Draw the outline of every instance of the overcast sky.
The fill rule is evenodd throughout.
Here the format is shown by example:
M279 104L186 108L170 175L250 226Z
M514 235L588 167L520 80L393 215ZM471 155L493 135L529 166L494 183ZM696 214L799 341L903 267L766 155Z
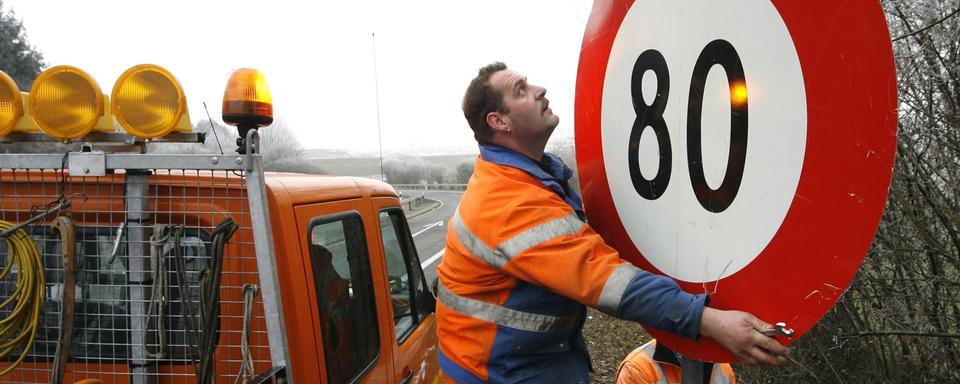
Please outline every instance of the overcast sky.
M305 148L336 148L357 151L376 151L378 143L377 90L384 152L416 152L442 147L457 147L463 152L476 149L459 107L465 87L480 66L497 59L526 74L532 83L546 86L552 109L562 118L554 137L573 137L573 103L576 71L583 32L593 2L589 0L548 0L392 1L385 0L291 1L67 1L5 0L2 5L23 20L30 42L41 51L48 65L71 64L93 75L106 94L118 76L132 65L154 63L169 69L184 86L192 121L205 118L202 102L206 102L214 119L219 120L223 87L233 68L254 67L265 73L273 98L275 115L294 131ZM379 83L375 82L374 57Z

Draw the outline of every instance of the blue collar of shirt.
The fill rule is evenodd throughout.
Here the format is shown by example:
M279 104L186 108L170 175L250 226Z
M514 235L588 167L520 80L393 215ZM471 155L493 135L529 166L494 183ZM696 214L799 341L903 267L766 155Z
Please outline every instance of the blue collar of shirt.
M479 144L480 154L483 160L497 164L512 167L523 171L534 177L543 185L552 190L566 202L577 214L581 220L586 220L582 207L582 200L575 190L569 187L568 181L573 175L573 171L563 163L559 157L550 153L545 153L542 161L545 165L549 172L543 168L533 160L513 150L491 144Z

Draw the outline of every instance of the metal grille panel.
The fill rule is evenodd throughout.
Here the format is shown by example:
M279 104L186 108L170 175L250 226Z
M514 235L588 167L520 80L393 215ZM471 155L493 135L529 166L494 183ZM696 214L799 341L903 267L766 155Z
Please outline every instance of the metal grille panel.
M78 265L73 336L64 383L95 377L106 382L194 383L198 352L188 341L186 312L199 313L200 281L203 270L211 266L212 237L216 226L229 216L239 227L225 247L220 288L218 344L214 357L217 382L233 382L241 368L244 315L244 284L259 284L245 173L234 170L178 170L120 171L100 177L69 177L60 169L0 169L0 220L21 224L61 198L69 198L72 205L63 211L76 223ZM55 214L25 229L33 238L44 260L47 293L37 338L24 362L0 382L49 383L52 377L54 356L60 335L64 271L60 251L60 237L52 234L48 227ZM182 250L187 287L184 293L178 287L177 267L172 239L163 244L161 261L166 269L166 286L155 284L156 267L150 256L150 239L155 224L183 225ZM261 294L254 298L248 345L256 372L264 372L272 366ZM16 270L0 282L0 300L5 300L16 288ZM165 328L165 358L145 357L145 351L159 351L158 328ZM152 316L147 316L153 288L163 292L163 299L155 300ZM0 265L7 264L9 252L4 241L0 241ZM8 366L21 354L18 350L0 361L0 368ZM163 327L157 325L157 307L164 306ZM115 256L113 252L121 224L124 228ZM0 318L11 312L7 309L0 312ZM143 324L149 329L144 339Z

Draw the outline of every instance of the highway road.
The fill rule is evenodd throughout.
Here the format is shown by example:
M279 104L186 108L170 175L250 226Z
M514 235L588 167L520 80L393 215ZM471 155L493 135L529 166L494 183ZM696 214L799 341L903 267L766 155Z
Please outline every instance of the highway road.
M413 190L402 190L405 200L421 195L441 202L441 206L433 210L408 220L410 228L427 282L431 284L436 276L436 268L440 261L444 248L448 222L453 215L462 196L463 191L435 191Z

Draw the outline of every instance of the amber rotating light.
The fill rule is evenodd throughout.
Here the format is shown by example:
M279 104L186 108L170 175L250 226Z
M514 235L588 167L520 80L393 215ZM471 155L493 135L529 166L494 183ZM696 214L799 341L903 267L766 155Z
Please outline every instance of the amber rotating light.
M100 88L90 75L78 68L64 65L52 67L39 75L31 88L29 98L29 111L40 128L49 135L55 138L66 141L83 137L93 130L104 111L104 98Z
M18 121L23 115L23 103L20 91L14 80L4 72L0 70L0 137L7 135L15 128Z
M245 139L249 130L269 125L273 122L272 101L264 76L258 70L247 68L242 68L234 71L227 84L224 94L222 108L222 117L224 122L237 127L240 137L237 141L238 146L237 153L245 154Z
M122 74L114 85L111 96L111 112L125 131L139 138L150 139L164 136L176 128L186 111L186 101L181 85L173 75L164 68L150 64L142 64L130 68Z

